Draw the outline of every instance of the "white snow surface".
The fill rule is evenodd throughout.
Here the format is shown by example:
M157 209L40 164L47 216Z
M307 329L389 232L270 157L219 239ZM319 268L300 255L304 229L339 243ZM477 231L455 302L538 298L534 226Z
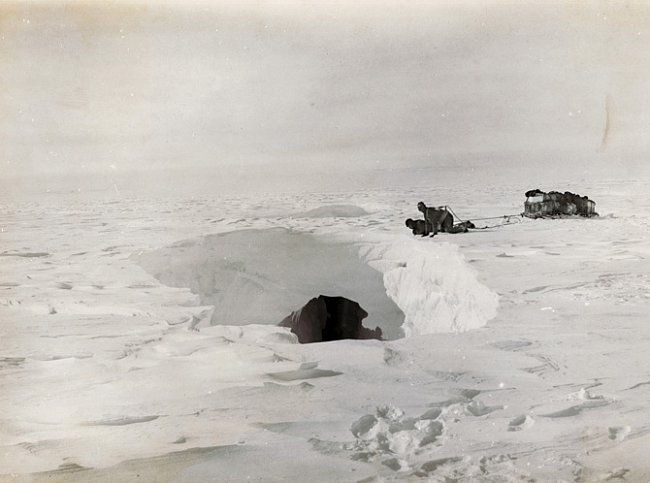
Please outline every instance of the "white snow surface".
M503 183L437 189L417 188L264 197L124 198L116 193L47 194L44 199L4 200L0 215L0 482L237 481L648 481L650 437L649 311L650 307L650 184L641 180L609 179L599 182L579 182L533 186ZM405 333L384 341L345 341L300 345L287 329L276 327L275 315L259 323L209 325L223 308L218 301L206 305L189 287L169 287L138 265L138 259L171 246L169 262L180 252L205 264L201 283L235 279L228 296L242 299L271 290L281 298L298 287L311 294L328 273L347 273L347 280L327 288L344 288L381 303L389 296L405 314ZM570 190L590 195L602 216L596 219L526 220L496 228L432 238L411 237L403 219L418 216L415 203L448 204L460 215L469 219L522 211L525 191L532 188ZM265 264L245 263L245 256L225 261L214 236L235 231L238 254L256 251ZM298 219L290 214L341 204L362 208L369 215ZM300 264L304 235L340 248L322 251L313 264ZM290 247L259 244L270 227L301 234ZM360 276L336 270L348 260L363 261L381 272L378 285L369 271ZM281 284L287 258L293 261L291 286ZM332 265L316 278L314 263ZM225 276L210 266L231 270Z
M354 205L347 205L331 204L333 205L328 205L317 207L302 213L292 215L296 217L314 218L357 217L368 215L369 213L361 207Z
M372 266L382 272L387 292L405 314L405 320L402 327L407 337L440 332L460 332L481 327L496 315L498 303L498 296L477 280L475 270L468 265L457 246L446 242L425 244L420 240L405 235L388 242L373 241L361 248L361 256Z

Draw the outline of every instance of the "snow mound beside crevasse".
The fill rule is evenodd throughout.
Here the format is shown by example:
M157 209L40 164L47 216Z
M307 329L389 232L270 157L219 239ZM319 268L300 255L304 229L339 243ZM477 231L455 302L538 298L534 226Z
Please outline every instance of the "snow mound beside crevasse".
M482 327L497 314L498 296L478 280L476 271L470 267L456 245L430 240L423 240L400 237L362 246L360 255L368 264L382 273L387 293L405 314L403 329L406 337L422 334L437 333L461 332Z
M310 218L322 218L337 217L341 218L352 217L360 217L368 215L370 213L359 206L339 204L340 205L327 205L318 207L305 212L294 214L293 217Z

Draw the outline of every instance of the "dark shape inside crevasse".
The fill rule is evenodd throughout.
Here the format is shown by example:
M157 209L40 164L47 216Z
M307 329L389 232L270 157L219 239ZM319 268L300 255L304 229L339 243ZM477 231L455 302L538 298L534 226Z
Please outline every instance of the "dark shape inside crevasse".
M283 327L289 327L294 334L296 334L300 343L321 342L346 339L377 339L381 340L382 332L378 327L372 330L363 326L362 321L368 314L357 302L338 296L333 297L321 295L319 297L311 299L305 306L286 317L279 325Z

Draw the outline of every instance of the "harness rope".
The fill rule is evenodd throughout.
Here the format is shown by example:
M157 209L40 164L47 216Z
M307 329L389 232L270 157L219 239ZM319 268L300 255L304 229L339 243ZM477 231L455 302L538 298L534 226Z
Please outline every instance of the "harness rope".
M475 228L478 229L485 229L508 225L521 223L521 220L515 217L523 217L523 213L516 214L511 214L492 217L476 218L472 221L480 221L502 219L504 220L504 223L500 223L495 225L480 227ZM452 216L458 220L461 224L469 220L464 220L457 215L449 206L445 205L445 209L452 214ZM511 221L514 217L517 221Z

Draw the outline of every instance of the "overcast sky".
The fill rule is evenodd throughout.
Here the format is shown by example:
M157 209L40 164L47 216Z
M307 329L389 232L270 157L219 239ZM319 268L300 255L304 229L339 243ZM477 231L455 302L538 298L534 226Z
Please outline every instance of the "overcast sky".
M582 159L648 153L650 117L650 5L646 2L507 2L503 1L361 2L146 2L0 2L0 176L46 173L80 174L198 168L220 170L294 166L323 167L424 166L448 163L450 159L517 159L526 164L527 153L574 153Z

